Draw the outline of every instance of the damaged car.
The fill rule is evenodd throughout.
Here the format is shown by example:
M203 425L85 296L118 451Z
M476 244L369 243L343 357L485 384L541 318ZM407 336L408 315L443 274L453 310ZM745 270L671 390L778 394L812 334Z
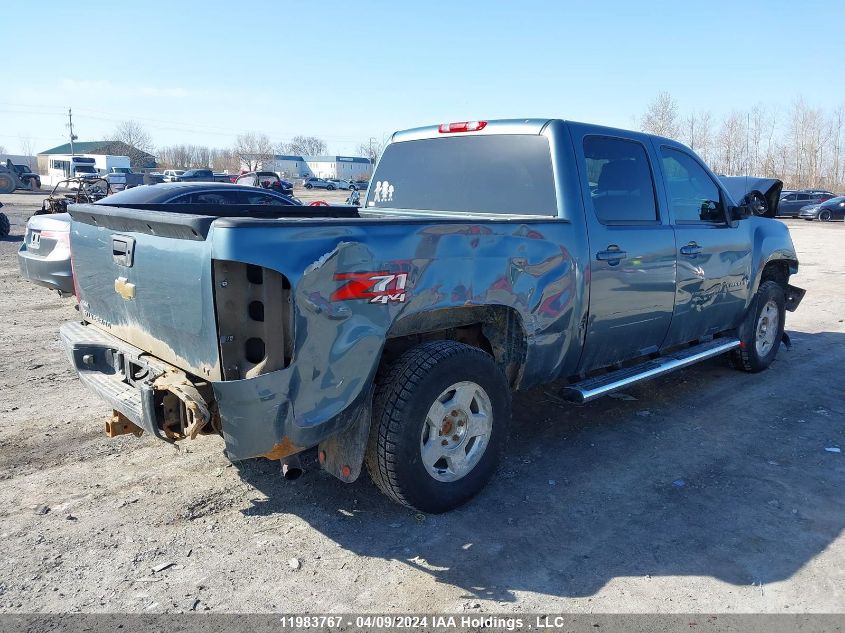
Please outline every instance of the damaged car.
M735 200L742 205L747 205L755 216L773 218L779 214L779 210L783 185L782 180L758 177L734 176L719 176L722 183Z
M799 262L787 226L767 218L777 205L770 187L754 187L770 206L762 213L746 190L738 200L691 149L675 141L642 133L555 119L448 122L395 133L381 156L362 207L303 207L295 217L206 203L176 214L143 205L82 204L71 207L71 239L81 320L64 324L59 331L68 359L82 381L114 409L105 426L108 435L147 433L167 443L219 435L231 461L259 457L279 461L283 472L296 471L300 455L314 455L321 468L344 482L354 482L364 467L381 491L397 502L423 512L446 512L472 499L490 479L508 442L512 391L556 381L564 398L585 403L632 384L726 354L737 369L751 373L766 370L788 339L784 331L786 313L797 308L805 292L791 283Z

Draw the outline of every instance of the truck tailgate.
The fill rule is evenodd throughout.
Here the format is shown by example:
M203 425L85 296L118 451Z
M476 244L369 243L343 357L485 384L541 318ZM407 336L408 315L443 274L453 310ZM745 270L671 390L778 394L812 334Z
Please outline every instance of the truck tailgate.
M221 376L213 297L211 241L206 239L213 218L89 205L77 205L72 208L71 253L81 310L85 319L97 327L126 342L191 373L210 380L219 380Z

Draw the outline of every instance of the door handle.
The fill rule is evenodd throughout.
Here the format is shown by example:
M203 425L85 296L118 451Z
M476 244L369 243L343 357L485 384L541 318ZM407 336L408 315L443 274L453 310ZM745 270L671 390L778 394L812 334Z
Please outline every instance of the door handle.
M600 251L596 253L596 259L600 261L607 261L610 266L618 264L619 262L627 257L627 253L619 249L618 245L609 245L606 250Z
M695 256L701 252L702 248L694 242L691 242L686 245L680 248L680 253L684 255L691 256Z

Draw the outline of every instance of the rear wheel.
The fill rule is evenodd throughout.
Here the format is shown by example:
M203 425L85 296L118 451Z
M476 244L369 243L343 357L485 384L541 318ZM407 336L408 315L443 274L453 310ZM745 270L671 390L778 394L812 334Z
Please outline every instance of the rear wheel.
M15 188L15 183L11 176L5 173L0 173L0 194L5 194L13 192Z
M328 185L326 189L330 191L335 190L335 186L333 185Z
M0 213L0 238L6 238L10 233L10 222L8 218L4 213Z
M31 191L36 191L40 189L40 184L38 180L34 178L32 178L29 183Z
M303 186L307 189L312 189L313 187L314 186L310 184L306 184Z
M739 328L740 348L733 353L733 359L738 368L750 372L758 372L767 368L775 358L783 336L785 316L785 296L783 288L775 281L765 281L760 287L744 321Z
M820 221L826 222L830 221L832 216L830 211L828 210L823 210L819 213L818 217Z
M477 494L494 473L505 438L510 417L510 392L506 379L490 355L477 348L453 341L431 341L413 348L400 357L380 378L377 385L366 462L371 478L384 493L399 503L424 512L439 513L456 508Z

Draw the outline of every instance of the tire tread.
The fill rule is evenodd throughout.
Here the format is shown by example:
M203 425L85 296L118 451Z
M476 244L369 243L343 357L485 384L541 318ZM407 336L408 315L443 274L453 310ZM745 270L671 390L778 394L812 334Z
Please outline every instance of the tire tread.
M399 485L395 468L397 461L398 438L403 422L403 414L413 391L439 362L457 354L476 354L484 358L489 357L485 352L477 348L451 340L438 340L421 344L405 353L380 376L374 396L373 417L365 461L371 479L384 494L406 507L413 508Z

